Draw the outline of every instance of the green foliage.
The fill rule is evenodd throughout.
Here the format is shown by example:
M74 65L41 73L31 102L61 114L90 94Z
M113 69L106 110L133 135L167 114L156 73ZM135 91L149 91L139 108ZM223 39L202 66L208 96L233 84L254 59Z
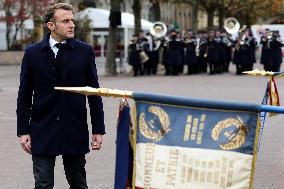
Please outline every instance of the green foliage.
M81 0L78 5L79 12L81 10L83 10L90 7L95 8L96 8L96 4L94 0Z
M216 10L220 10L224 11L222 12L225 17L233 17L237 18L240 22L242 24L250 25L255 23L256 22L258 18L264 18L271 15L273 11L272 10L272 4L276 2L278 0L195 0L199 2L200 6L204 8L206 11L213 10L218 11Z

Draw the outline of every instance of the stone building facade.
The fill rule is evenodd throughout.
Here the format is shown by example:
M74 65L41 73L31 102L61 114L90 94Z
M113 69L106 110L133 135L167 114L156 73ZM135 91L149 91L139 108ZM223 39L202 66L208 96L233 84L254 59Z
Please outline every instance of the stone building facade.
M160 13L160 21L164 22L166 24L172 28L174 24L180 31L183 31L191 28L192 26L192 8L191 4L188 3L174 4L170 1L159 1ZM144 19L152 21L158 21L155 17L155 11L158 11L154 7L155 1L151 0L141 0L142 11L141 12L141 17ZM121 10L122 12L126 12L133 13L132 7L133 3L133 0L124 0L122 4L121 5ZM110 0L96 0L96 4L97 8L100 8L110 10ZM75 6L78 4L78 1L74 0L69 1Z

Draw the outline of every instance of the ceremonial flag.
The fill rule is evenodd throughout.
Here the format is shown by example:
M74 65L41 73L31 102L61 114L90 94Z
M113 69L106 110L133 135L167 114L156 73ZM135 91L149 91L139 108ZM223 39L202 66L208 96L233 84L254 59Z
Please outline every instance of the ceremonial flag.
M134 131L134 155L133 178L133 188L142 189L146 188L161 189L187 189L189 188L200 189L208 188L213 189L249 189L253 188L253 178L257 152L258 129L260 125L258 121L258 105L218 102L160 95L136 93L133 95L136 105Z
M252 189L259 136L260 124L259 113L263 111L278 113L284 113L284 107L226 102L168 96L157 94L148 94L129 91L124 91L115 89L83 87L56 87L57 90L72 92L88 95L112 96L116 97L131 98L135 100L136 108L134 108L133 121L134 125L132 129L130 118L128 105L120 108L120 112L118 121L117 140L116 170L115 177L115 189L123 189L131 187L133 189L187 189L189 188L200 189L208 188L213 189ZM267 102L267 95L264 104ZM127 136L132 133L132 137Z

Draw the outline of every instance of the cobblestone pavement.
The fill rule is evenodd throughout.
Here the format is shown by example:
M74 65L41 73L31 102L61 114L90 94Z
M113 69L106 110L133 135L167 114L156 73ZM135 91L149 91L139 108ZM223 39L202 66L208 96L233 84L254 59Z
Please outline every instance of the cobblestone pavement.
M148 92L162 93L166 94L191 97L234 101L256 103L260 103L264 93L266 82L266 78L258 78L247 76L235 76L232 70L231 73L219 75L206 75L206 74L190 76L154 76L132 77L128 74L111 77L101 75L99 79L102 87ZM16 117L15 113L17 92L18 88L19 66L0 66L0 162L0 189L28 189L33 188L32 164L30 155L23 152L19 144L16 135ZM284 136L284 115L280 115L272 118L267 118L266 126L264 132L256 166L255 181L255 189L284 189L284 149L282 148ZM116 125L116 121L118 110L118 99L110 98L103 98L105 115L105 120L107 133L104 137L103 149L98 152L92 152L87 155L87 179L90 189L113 189L115 152ZM63 169L61 157L58 157L55 170L55 189L61 189L68 188ZM284 104L284 78L277 81L282 104ZM103 73L99 67L99 74ZM133 104L132 99L129 103Z

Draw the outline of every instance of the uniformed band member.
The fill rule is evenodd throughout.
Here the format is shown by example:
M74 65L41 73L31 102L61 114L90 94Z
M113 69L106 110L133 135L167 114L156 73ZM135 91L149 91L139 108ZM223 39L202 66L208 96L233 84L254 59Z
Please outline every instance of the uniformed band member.
M199 37L200 35L200 39L199 48L197 46L198 52L196 53L197 55L197 63L199 68L199 72L202 73L207 73L207 53L206 55L207 43L208 33L206 32L200 32Z
M160 61L160 51L162 43L161 39L157 39L155 38L154 37L153 42L152 57L151 55L152 61L151 60L152 64L152 73L153 75L157 74L158 66L158 65Z
M215 34L213 30L211 31L210 31L208 36L207 47L206 51L208 64L209 64L209 73L211 74L215 74L217 70L216 69L216 65L218 62L218 50L219 52L218 46L218 42L215 40L214 39Z
M129 54L128 60L129 64L133 67L133 76L135 76L142 75L142 71L140 55L139 54L141 50L140 50L138 42L138 35L133 35L133 36L130 41L128 48Z
M196 49L200 50L199 49L199 47L200 37L198 40L193 37L192 33L188 33L185 37L184 39L185 57L185 65L189 66L188 67L187 74L194 74L198 73L197 56L198 55L199 57L199 54L196 54Z
M251 54L247 36L245 34L241 33L238 36L238 37L234 44L234 53L233 62L236 66L236 74L238 75L242 74L243 71L248 71L247 68L250 67L251 61Z
M169 39L167 50L168 50L167 55L167 59L165 67L166 67L166 75L179 75L184 58L183 59L184 54L183 43L178 37L178 35L177 31L173 30L170 35L170 41Z
M262 45L261 60L261 64L263 64L264 70L268 71L279 72L282 61L282 52L281 48L284 44L283 43L280 39L280 36L278 32L274 32L272 31L266 30L264 34L261 38L260 44Z

